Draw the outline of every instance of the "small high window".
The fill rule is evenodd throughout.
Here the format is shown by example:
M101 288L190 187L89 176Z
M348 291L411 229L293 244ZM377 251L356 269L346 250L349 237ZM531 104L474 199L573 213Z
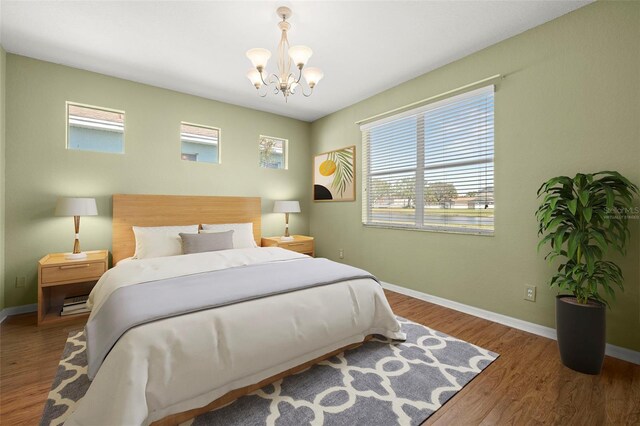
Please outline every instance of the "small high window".
M124 136L125 112L106 108L83 105L67 102L67 149L89 151L112 153L124 153Z
M190 123L182 122L180 131L181 147L181 159L188 161L213 163L215 164L220 163L220 129L213 127Z
M261 135L259 141L259 164L261 168L282 169L288 169L287 158L287 150L288 140L280 138L265 136Z

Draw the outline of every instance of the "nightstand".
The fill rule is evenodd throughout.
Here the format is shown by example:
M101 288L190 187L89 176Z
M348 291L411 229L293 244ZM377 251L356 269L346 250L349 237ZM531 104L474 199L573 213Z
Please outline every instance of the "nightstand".
M278 247L312 256L315 256L314 241L313 237L298 235L293 235L294 241L281 241L281 237L268 237L262 238L261 243L262 247Z
M108 251L104 250L86 252L88 257L78 260L71 260L65 259L64 253L48 254L38 261L38 325L50 324L88 316L89 313L61 316L60 312L65 298L89 294L97 281L108 268Z

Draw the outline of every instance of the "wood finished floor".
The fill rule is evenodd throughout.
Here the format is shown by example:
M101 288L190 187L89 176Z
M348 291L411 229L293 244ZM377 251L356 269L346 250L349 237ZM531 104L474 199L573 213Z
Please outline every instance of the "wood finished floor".
M392 292L386 292L393 310L397 314L435 329L499 353L500 357L426 421L424 425L518 425L541 424L570 425L640 425L640 366L606 356L603 372L598 377L580 374L561 365L554 341ZM45 328L37 328L35 313L7 318L0 326L0 425L33 425L38 423L68 333L83 326L83 320Z

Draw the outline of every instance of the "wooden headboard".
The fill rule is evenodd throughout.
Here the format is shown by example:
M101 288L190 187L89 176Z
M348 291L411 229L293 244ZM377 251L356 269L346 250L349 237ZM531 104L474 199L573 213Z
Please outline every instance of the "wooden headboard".
M252 222L255 241L260 246L261 234L261 199L257 197L188 196L164 195L114 194L113 199L113 224L112 247L113 265L125 258L133 256L135 251L135 239L132 226L160 226L206 224L235 223L243 223Z

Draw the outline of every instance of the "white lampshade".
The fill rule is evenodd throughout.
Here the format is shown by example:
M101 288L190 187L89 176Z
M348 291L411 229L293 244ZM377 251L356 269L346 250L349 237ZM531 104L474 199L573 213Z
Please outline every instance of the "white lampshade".
M318 68L311 67L303 69L303 75L309 87L312 88L322 79L324 75L322 71Z
M274 208L273 212L278 213L300 213L300 206L298 201L275 201Z
M55 212L55 215L60 216L94 216L98 214L95 198L74 198L60 197L57 201Z
M247 72L247 77L255 87L259 89L262 85L262 80L259 72L254 67Z
M312 55L312 51L309 47L300 45L290 47L288 53L291 58L296 66L300 67L300 65L304 66Z
M247 51L246 55L252 63L255 68L265 69L268 61L271 56L271 52L269 50L262 48L254 48Z

